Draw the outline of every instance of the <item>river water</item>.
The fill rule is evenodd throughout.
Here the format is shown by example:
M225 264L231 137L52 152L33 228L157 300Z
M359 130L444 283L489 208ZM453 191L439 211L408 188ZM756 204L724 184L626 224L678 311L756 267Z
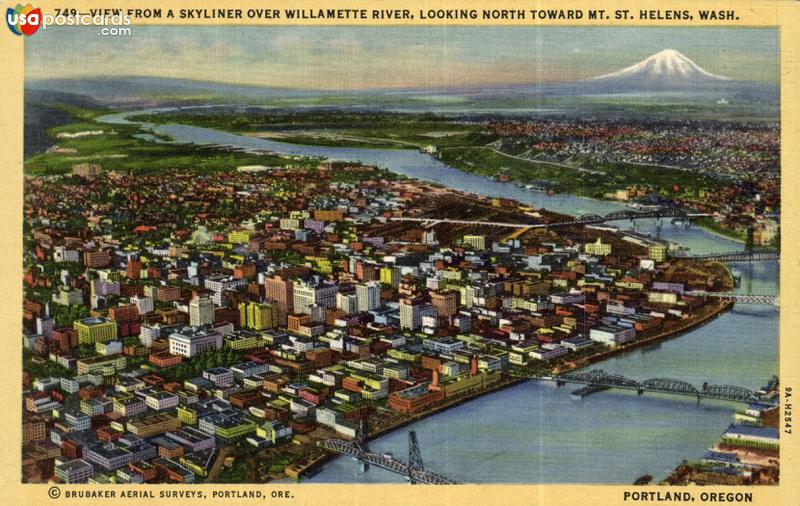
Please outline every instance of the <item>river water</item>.
M700 458L730 423L735 405L723 402L689 400L681 398L606 391L575 401L569 394L575 387L557 388L550 383L528 382L474 400L410 425L417 433L426 467L462 482L494 483L630 483L646 473L660 480L683 460ZM638 380L659 377L682 379L699 386L704 382L759 388L778 370L778 311L770 306L740 306L705 325L677 338L593 365ZM172 138L173 142L223 146L373 164L404 175L470 193L514 199L527 204L570 215L604 214L624 208L623 204L563 195L547 195L461 172L415 150L362 149L298 145L248 137L189 125L157 125L142 123L145 128ZM737 251L743 245L703 230L672 225L665 219L659 236L699 253ZM403 477L375 468L363 474L352 459L340 457L327 465L308 482L390 483L404 481ZM741 293L777 294L778 262L733 264L742 274ZM407 430L399 430L370 442L371 448L407 459ZM638 220L635 225L638 232L656 235L656 220ZM130 112L101 117L100 122L123 124ZM614 223L623 229L635 224Z

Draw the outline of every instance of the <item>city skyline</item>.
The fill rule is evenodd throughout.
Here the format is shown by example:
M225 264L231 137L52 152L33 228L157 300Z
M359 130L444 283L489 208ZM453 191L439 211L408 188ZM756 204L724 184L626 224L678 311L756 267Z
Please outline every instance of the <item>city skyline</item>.
M129 37L100 37L85 28L62 28L40 33L26 43L26 80L131 76L158 77L282 88L336 90L475 87L510 84L542 84L582 80L619 70L667 48L682 52L706 71L736 80L749 80L777 84L779 78L778 33L775 29L680 28L472 27L225 27L135 27Z

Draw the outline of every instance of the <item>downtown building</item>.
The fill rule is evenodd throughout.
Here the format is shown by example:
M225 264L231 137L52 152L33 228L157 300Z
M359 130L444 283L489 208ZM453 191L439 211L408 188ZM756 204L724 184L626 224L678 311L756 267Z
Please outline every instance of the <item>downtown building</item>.
M381 284L377 281L371 281L364 284L356 285L357 310L360 312L364 312L371 311L380 307L381 303L380 295L381 291Z
M336 308L336 295L338 291L338 286L333 283L328 282L317 277L314 277L307 281L303 280L294 281L293 286L293 305L296 312L307 314L311 314L311 308L315 306L332 309Z
M215 318L214 303L211 298L204 296L196 296L189 302L189 322L191 326L199 327L214 324Z
M284 327L287 323L287 316L294 311L294 286L292 281L287 278L276 275L264 280L265 292L265 297L270 300L274 300L278 306L278 316L280 325Z
M168 339L169 343L169 352L174 355L178 355L186 357L191 357L208 350L222 348L223 342L223 336L215 332L201 328L195 327L183 327L181 330L171 333Z

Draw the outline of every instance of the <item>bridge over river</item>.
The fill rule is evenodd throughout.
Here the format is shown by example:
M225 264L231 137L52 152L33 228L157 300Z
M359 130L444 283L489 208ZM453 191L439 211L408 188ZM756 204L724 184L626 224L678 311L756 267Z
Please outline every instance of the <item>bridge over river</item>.
M699 401L704 398L746 403L762 403L763 399L760 394L740 386L730 385L717 385L705 383L699 388L685 381L672 378L653 378L643 381L639 381L619 375L609 373L601 369L595 369L587 372L570 372L554 376L531 376L532 379L555 381L559 386L568 383L581 384L593 387L584 391L588 394L593 392L610 388L633 390L640 394L647 392L653 392L694 397Z
M439 474L425 469L423 463L420 449L416 436L416 432L412 430L409 434L409 459L408 463L396 458L392 454L378 453L370 451L361 433L357 439L350 441L338 439L332 439L319 442L319 446L329 451L350 456L366 465L373 465L397 474L406 476L411 484L415 483L441 485L452 484L458 484L458 482Z
M677 208L669 207L662 207L656 209L644 211L624 210L615 211L604 216L593 214L585 214L569 220L554 222L533 224L502 222L476 221L426 217L394 217L389 219L393 221L402 221L419 222L428 225L433 225L444 223L514 228L549 228L582 225L600 224L615 221L630 221L640 219L665 218L672 218L676 220L687 220L692 217L708 216L708 214L696 213L691 214Z

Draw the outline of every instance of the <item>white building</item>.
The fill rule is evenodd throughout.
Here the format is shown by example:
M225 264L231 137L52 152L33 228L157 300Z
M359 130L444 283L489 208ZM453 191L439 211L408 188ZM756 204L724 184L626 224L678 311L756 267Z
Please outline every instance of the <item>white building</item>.
M220 349L223 344L223 336L215 332L193 327L185 327L181 331L172 333L169 337L169 350L171 354L192 357L204 351L212 349Z
M267 364L261 364L250 361L234 365L230 369L235 379L240 380L240 381L249 376L266 373L268 369Z
M213 277L205 278L204 287L213 292L211 298L214 304L218 306L222 306L222 298L225 291L230 290L236 291L245 288L248 280L223 276L211 276Z
M189 322L191 326L201 326L213 324L215 319L214 308L214 302L208 297L194 297L189 304Z
M337 301L337 308L342 310L348 315L352 315L358 311L357 296L354 294L347 294L337 293L336 299Z
M444 353L451 354L455 351L464 348L465 342L451 337L447 337L445 338L434 339L432 338L423 340L423 348L439 353Z
M145 398L146 403L149 408L159 411L173 408L178 406L179 402L179 398L175 395L165 391L158 391L148 394Z
M616 325L601 325L590 329L589 339L610 345L614 345L627 342L635 338L636 332L634 328L628 328Z
M357 308L359 312L364 312L376 309L381 305L380 297L381 287L380 282L376 281L372 281L365 284L356 285Z
M216 367L203 371L203 378L213 382L215 386L220 386L224 387L232 385L234 381L234 374L232 370L220 367Z
M58 263L67 262L80 262L80 253L76 250L72 250L68 249L64 246L55 246L53 254L53 258L54 262Z
M136 305L140 315L148 314L154 311L154 300L150 297L145 297L133 296L129 299L132 304Z
M55 475L61 482L69 484L76 483L85 483L94 475L94 468L90 463L82 459L75 459L59 464L55 466Z
M325 308L332 309L336 307L336 295L338 291L338 287L334 284L320 279L313 279L309 281L301 280L297 280L293 282L293 305L295 311L306 314L310 314L310 308L315 305L319 305Z

